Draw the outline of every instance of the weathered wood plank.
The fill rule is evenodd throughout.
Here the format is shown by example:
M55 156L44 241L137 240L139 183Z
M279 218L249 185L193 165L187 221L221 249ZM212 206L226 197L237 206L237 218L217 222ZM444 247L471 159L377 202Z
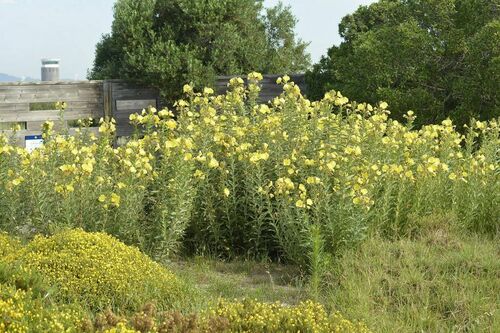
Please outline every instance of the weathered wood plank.
M0 114L0 122L32 121L43 121L48 120L55 121L61 119L58 111L49 110L51 111L33 111L10 113L4 113ZM64 112L64 119L69 120L75 120L90 117L99 117L103 114L101 109L93 109L95 110L76 111Z
M141 110L150 106L152 106L156 107L157 101L156 99L137 99L131 100L133 99L129 100L116 100L116 109L117 111L126 110Z
M12 112L25 111L29 111L29 103L1 103L0 101L0 112L5 112L3 111Z
M25 103L48 102L55 102L59 101L72 102L89 101L87 102L102 103L103 101L102 96L90 96L86 97L66 95L58 95L40 94L38 95L26 95L8 96L0 97L0 103Z

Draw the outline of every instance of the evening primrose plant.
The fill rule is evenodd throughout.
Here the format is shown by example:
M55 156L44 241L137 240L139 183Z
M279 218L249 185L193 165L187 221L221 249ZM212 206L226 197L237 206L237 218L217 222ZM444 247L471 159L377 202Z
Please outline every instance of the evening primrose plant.
M277 81L283 86L284 93L267 104L257 104L253 92L258 91L258 80L251 74L248 86L236 78L230 81L228 94L221 96L208 96L185 87L186 98L177 104L179 128L192 137L197 149L191 154L195 157L199 196L194 210L195 218L190 225L188 241L196 252L206 251L222 255L249 254L253 256L279 255L299 264L307 265L306 253L312 252L311 228L318 225L325 240L325 247L334 254L364 238L369 229L391 236L404 234L412 230L410 217L426 216L436 211L468 209L467 214L458 214L463 225L479 231L497 234L499 213L498 150L498 121L475 122L469 134L463 136L450 120L418 129L413 129L414 111L408 111L406 124L391 120L387 103L382 102L377 105L351 102L339 92L328 92L322 101L310 102L300 94L300 89L285 76ZM482 181L470 175L476 174Z
M44 125L45 146L30 153L12 145L8 137L0 136L0 228L29 236L39 232L48 234L70 227L80 227L89 231L105 231L158 257L170 256L177 251L225 257L273 258L295 263L311 271L316 265L315 250L320 242L322 252L332 257L361 241L371 232L393 237L413 233L415 219L446 211L457 216L460 226L479 232L498 236L500 218L499 123L496 118L486 122L473 120L465 130L457 129L451 120L418 128L412 126L419 112L408 111L405 123L392 120L388 103L369 104L351 101L337 91L329 91L320 101L310 101L303 96L299 87L286 75L277 80L284 92L268 103L258 103L262 75L252 72L246 79L231 78L226 94L216 95L210 87L199 91L185 84L183 98L176 102L173 110L148 108L129 117L137 132L127 143L117 148L113 148L115 125L112 119L102 119L97 138L83 128L73 137L58 135L50 122Z

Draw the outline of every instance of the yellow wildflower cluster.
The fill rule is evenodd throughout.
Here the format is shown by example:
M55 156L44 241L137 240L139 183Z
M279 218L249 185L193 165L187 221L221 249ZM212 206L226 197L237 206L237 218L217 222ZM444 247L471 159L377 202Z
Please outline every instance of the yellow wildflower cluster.
M264 303L252 300L232 301L220 299L218 304L210 306L198 313L183 314L179 312L157 312L153 304L146 304L142 310L129 318L118 316L108 310L103 314L98 314L95 321L98 331L113 333L146 332L154 333L159 332L209 332L213 333L232 332L258 332L269 333L288 332L293 333L306 332L329 333L367 333L371 332L365 324L358 322L353 322L345 318L338 312L329 314L321 304L310 301L303 302L297 305L288 306L277 303Z
M354 323L346 319L339 313L328 314L322 305L311 301L307 301L294 306L284 306L278 303L263 303L251 300L245 300L241 302L235 302L220 300L218 306L208 312L209 315L223 318L229 320L229 332L308 332L329 333L333 332L352 333L367 333L371 332L363 323Z
M110 236L100 233L87 233L81 230L71 230L60 233L48 238L38 236L25 247L19 251L15 259L21 266L38 272L48 283L58 286L58 299L74 301L92 309L102 309L107 307L111 304L118 309L126 310L135 309L147 301L156 300L161 308L170 308L174 304L180 304L184 299L183 284L175 276L162 266L154 262L135 248L127 246Z
M139 333L140 331L127 327L128 326L124 323L119 323L114 327L103 330L102 333Z
M21 247L21 243L17 239L13 238L7 234L4 233L0 233L0 259L16 253Z
M40 299L33 298L31 292L18 289L0 283L0 333L17 333L40 332L54 333L67 332L75 332L80 331L82 317L82 313L77 310L65 307L45 306Z

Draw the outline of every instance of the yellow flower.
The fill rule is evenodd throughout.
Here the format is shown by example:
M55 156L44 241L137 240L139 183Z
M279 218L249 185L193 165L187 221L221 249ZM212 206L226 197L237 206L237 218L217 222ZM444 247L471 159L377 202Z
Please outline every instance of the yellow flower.
M21 175L21 177L14 179L12 182L13 185L16 186L20 185L24 180L24 179Z
M111 203L117 207L121 206L120 205L121 197L118 195L114 193L112 193L111 196Z
M309 184L319 184L321 181L322 180L318 177L308 177L306 181Z
M185 84L183 87L183 92L186 93L192 93L193 91L193 87L188 84Z
M329 161L331 162L327 163L327 167L330 171L334 171L334 170L336 166L336 162L334 161Z
M102 194L98 197L98 201L102 203L105 202L107 197L105 196L107 195Z
M180 99L182 100L177 101L176 104L177 105L180 107L185 107L189 106L189 103L184 100Z
M165 145L165 148L173 148L178 146L179 145L179 141L177 140L167 140L164 145Z
M172 117L174 116L172 111L171 111L167 109L164 109L160 111L159 110L158 115L159 117L163 118L170 117L168 116Z
M263 77L261 73L255 72L253 72L248 74L248 79L251 80L255 81L259 81L263 80Z
M82 164L82 170L88 173L92 173L93 169L93 164L89 162Z
M305 206L305 202L304 204L303 200L298 199L300 200L296 201L295 206L296 204L296 207L300 208L304 208Z
M228 197L230 194L230 190L228 188L224 188L224 192L223 190L225 196Z
M197 169L194 174L194 176L201 179L205 179L205 175L202 170Z
M203 91L204 95L210 95L214 94L214 90L211 88L205 87Z
M442 124L443 126L450 127L452 126L452 120L451 120L448 118L444 120L443 119Z
M60 166L59 169L64 172L66 173L70 173L75 171L76 170L76 166L74 164L72 165L65 164L65 165Z
M219 166L219 162L214 158L211 158L208 164L209 167L212 168L217 168Z
M54 188L57 193L63 193L64 191L64 187L60 185L56 185L55 188Z
M475 125L476 128L482 130L480 129L484 129L486 128L486 124L488 123L485 122L477 121L476 120Z
M177 124L175 120L171 119L170 118L167 122L166 120L166 126L171 130L175 129L177 126Z

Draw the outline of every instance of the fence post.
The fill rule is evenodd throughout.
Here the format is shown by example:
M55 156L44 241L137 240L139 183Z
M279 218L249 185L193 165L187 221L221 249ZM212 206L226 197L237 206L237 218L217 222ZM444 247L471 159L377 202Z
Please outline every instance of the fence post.
M103 80L103 105L104 117L109 118L113 117L113 108L112 87L112 83L107 80Z

